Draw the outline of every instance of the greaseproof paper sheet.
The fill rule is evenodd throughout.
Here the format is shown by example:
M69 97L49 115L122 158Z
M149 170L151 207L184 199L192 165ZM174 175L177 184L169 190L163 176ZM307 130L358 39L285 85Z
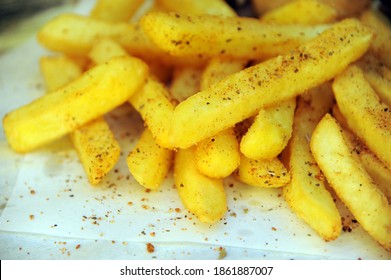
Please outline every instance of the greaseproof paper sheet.
M135 182L128 169L125 160L127 155L135 144L143 127L140 117L130 106L125 104L106 116L121 145L122 152L119 162L99 186L91 186L88 182L76 153L67 137L62 138L48 146L26 155L21 162L13 192L0 218L0 230L10 232L20 232L72 238L115 240L134 242L168 243L177 244L183 243L258 249L276 253L306 255L312 258L357 259L390 259L391 255L382 249L358 224L351 222L355 218L345 213L345 221L353 231L344 231L336 241L325 242L310 228L292 213L281 195L281 189L262 189L244 185L232 178L224 179L228 202L228 211L221 221L212 225L202 224L184 208L175 189L171 172L158 192L149 192ZM0 112L2 117L9 111L30 101L45 93L40 75L38 61L40 56L47 53L32 40L23 46L0 58L0 90L1 102ZM5 141L2 133L1 138Z

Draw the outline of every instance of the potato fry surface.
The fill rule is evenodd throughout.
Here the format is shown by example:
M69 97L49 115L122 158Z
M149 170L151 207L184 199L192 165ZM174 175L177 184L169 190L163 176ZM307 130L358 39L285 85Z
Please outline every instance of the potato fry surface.
M3 119L4 132L11 148L20 153L33 151L68 134L83 166L88 184L104 188L111 178L103 179L115 167L115 173L122 172L122 164L126 164L131 187L140 187L145 196L159 196L166 191L177 191L178 209L182 206L189 212L183 215L196 227L195 217L212 230L220 230L221 223L228 226L234 209L229 204L243 198L250 205L263 204L261 195L273 193L325 241L332 241L345 233L346 211L353 215L358 222L382 247L391 252L391 116L390 23L366 0L349 1L345 0L305 0L251 1L258 12L253 10L250 17L244 17L240 9L234 10L227 1L153 0L97 0L88 15L62 14L48 21L37 33L38 42L54 55L40 58L40 68L49 94L6 114ZM111 127L121 126L121 131L111 131ZM341 209L340 199L347 207ZM123 108L130 110L123 115Z
M227 17L208 15L196 16L192 16L175 13L168 13L156 12L145 15L141 20L141 24L145 32L155 44L170 55L193 58L202 57L224 56L250 59L262 57L270 57L276 55L285 53L314 37L329 27L328 25L320 25L316 27L311 27L300 25L288 25L284 26L269 24L265 24L256 19L237 17Z
M332 78L352 62L356 60L368 49L372 35L370 31L356 20L350 19L338 23L313 40L294 50L291 54L274 58L245 69L230 76L219 83L190 97L175 108L170 136L173 147L187 148L203 139L214 135L225 128L231 127L237 123L255 114L263 107L270 105L295 97L310 88L320 84Z
M316 160L327 179L337 194L346 205L365 230L387 250L391 250L391 206L384 195L373 182L361 163L353 156L346 143L340 127L333 117L328 114L320 121L315 130L311 139L311 150ZM367 203L370 199L371 203Z
M129 99L140 87L144 81L148 72L145 63L138 59L122 57L117 58L93 68L71 83L59 89L7 114L3 120L4 129L8 141L14 150L20 152L28 152L64 135L86 123L108 112Z

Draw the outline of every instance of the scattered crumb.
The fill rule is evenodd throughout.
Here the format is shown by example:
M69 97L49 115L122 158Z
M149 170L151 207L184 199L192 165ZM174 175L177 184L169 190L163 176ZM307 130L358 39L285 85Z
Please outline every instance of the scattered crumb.
M146 245L148 253L153 253L155 250L155 248L153 244L149 243L146 244Z

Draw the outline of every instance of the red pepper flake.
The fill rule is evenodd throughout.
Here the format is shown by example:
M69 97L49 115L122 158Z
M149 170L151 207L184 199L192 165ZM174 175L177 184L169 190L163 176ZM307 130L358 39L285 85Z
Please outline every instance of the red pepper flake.
M153 253L155 250L155 248L153 244L149 243L146 244L148 253Z
M76 245L75 249L77 250L82 246L79 244L77 245Z

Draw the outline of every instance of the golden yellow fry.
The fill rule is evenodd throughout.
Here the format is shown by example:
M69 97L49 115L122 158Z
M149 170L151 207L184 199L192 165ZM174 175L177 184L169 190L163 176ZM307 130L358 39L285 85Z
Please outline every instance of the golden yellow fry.
M140 7L143 4L144 0L97 0L93 8L90 13L90 17L96 19L108 21L113 22L125 22L129 20L136 12Z
M313 38L330 26L328 25L309 26L297 25L281 25L265 24L254 18L234 17L228 17L208 15L191 16L185 14L156 12L146 14L140 21L144 30L155 44L170 55L186 57L193 59L199 57L210 58L216 56L222 56L251 59L263 57L271 57L280 54L286 53Z
M195 155L196 167L201 173L213 178L223 178L228 176L239 166L240 160L239 144L234 130L232 127L219 133L215 136L202 141L196 146Z
M165 148L173 148L170 143L169 131L173 113L175 106L171 99L170 93L166 86L150 76L142 88L138 93L133 95L129 100L130 104L139 112L146 125L151 131L158 145Z
M120 151L120 147L112 132L102 116L74 130L70 134L70 138L76 150L86 173L89 182L94 185L100 182L105 176L115 165L119 159ZM42 57L40 61L42 76L49 92L51 92L65 85L79 77L82 73L80 66L73 60L64 56L53 56L49 57Z
M379 190L370 177L359 160L352 153L348 147L341 128L333 117L328 113L318 124L312 136L310 146L315 159L326 178L335 191L338 196L351 212L363 228L382 246L387 250L391 250L391 206L388 202L386 196Z
M371 49L376 56L388 67L391 67L391 23L380 11L376 11L372 9L369 9L361 14L360 18L361 22L371 27L376 33L375 37L371 43Z
M262 108L255 118L253 123L242 138L240 144L240 151L247 157L253 159L273 159L279 155L287 145L292 133L293 121L294 111L295 113L296 101L294 97L286 101L282 101L279 105Z
M293 123L293 118L297 99L293 98L277 105L271 106L260 110L253 123L243 137L240 144L241 152L248 157L254 159L271 159L279 155L286 146L291 136ZM330 22L336 19L337 14L334 9L316 0L299 0L290 2L278 8L266 13L261 17L261 21L268 22L270 21L277 24L299 24L310 25Z
M205 139L199 142L195 150L196 166L200 172L210 177L219 178L227 177L239 166L240 160L240 153L238 141L234 128L230 127L211 137ZM245 61L243 60L229 59L216 57L209 62L202 74L201 83L201 89L204 89L220 81L229 75L237 72L243 69L245 65Z
M140 59L125 57L119 57L97 66L86 72L82 76L65 86L9 113L3 118L3 125L6 137L11 147L18 152L27 152L39 147L61 137L86 123L103 115L126 101L141 87L145 80L148 73L147 66Z
M333 89L339 109L346 120L348 126L386 165L389 169L391 167L391 109L387 106L379 101L379 99L375 92L365 78L361 69L356 66L350 66L342 73L336 77L333 83Z
M261 21L266 23L287 24L296 24L313 25L333 22L337 17L337 12L334 8L319 1L315 0L295 0L287 3L277 8L267 12L262 15L260 19Z
M65 85L77 78L81 75L83 71L80 66L71 59L65 56L60 55L58 56L44 56L40 58L40 70L42 75L44 79L45 87L48 92L54 91L60 87Z
M201 221L207 223L214 223L220 220L225 214L227 210L227 205L225 192L222 179L210 178L200 173L195 166L194 151L194 147L184 150L180 149L176 153L174 165L174 176L175 184L181 200L185 207Z
M88 178L89 182L94 185L99 183L113 167L114 167L118 160L120 155L120 147L118 142L115 138L109 126L102 116L86 124L70 133L70 138L77 152Z
M104 37L96 41L91 50L88 54L88 58L92 60L93 63L103 63L108 60L116 56L128 55L127 51L116 41L113 39L108 37ZM149 71L150 75L152 75L156 77L163 82L168 81L168 79L171 75L171 68L165 64L159 61L153 60L143 60L149 67Z
M151 131L159 146L164 147L170 147L168 140L169 126L172 118L172 114L174 110L174 106L171 95L166 86L150 75L146 80L141 89L137 92L129 99L129 103L139 112L146 125ZM102 63L124 53L124 51L115 41L105 40L104 44L109 44L113 46L106 51L106 48L97 47L97 51L93 51L89 54L94 63Z
M190 0L157 0L160 6L161 6L167 11L172 11L179 12L184 14L197 15L201 15L205 14L227 16L235 16L236 12L223 0L196 0L198 1Z
M170 86L170 90L172 97L176 99L179 103L186 99L200 90L200 84L202 72L202 68L194 66L182 66L176 67L173 71L172 80Z
M311 136L317 124L321 119L331 108L333 104L333 95L330 84L328 83L311 90L309 93L299 97L297 108L294 119L294 125L292 137L287 148L283 154L284 161L286 161L291 176L291 180L287 185L283 187L283 194L284 198L294 213L301 218L325 240L328 241L336 239L340 235L341 229L341 217L332 196L326 188L324 176L315 161L310 150L310 142Z
M371 54L366 54L363 58L358 61L357 64L363 71L365 77L374 89L378 95L381 101L385 103L389 106L391 106L391 70L380 61L376 57Z
M362 143L360 139L346 128L341 125L343 127L343 131L346 142L349 148L352 152L360 161L364 167L366 171L373 180L378 187L386 196L391 203L391 169L387 168L382 161L377 158L372 151L371 151ZM339 122L338 118L335 119Z
M258 187L267 188L277 188L282 187L289 183L290 179L290 175L289 173L281 161L277 158L272 159L268 160L253 160L246 157L242 155L238 169L235 171L235 175L238 180L249 185Z
M313 40L301 46L288 55L277 57L248 68L229 76L220 82L192 96L178 105L175 109L171 123L170 140L172 147L186 148L198 142L238 123L256 114L261 108L273 105L301 94L306 90L332 78L343 70L348 65L362 56L368 48L373 34L358 21L353 19L348 19L338 23Z
M174 153L173 151L163 148L156 144L156 142L151 132L147 129L145 129L142 134L135 147L129 154L126 160L130 171L133 176L138 183L146 188L154 190L158 190L161 184L166 177L171 166Z
M149 59L166 59L167 57L162 51L158 49L144 33L141 29L138 23L118 23L108 22L74 14L62 14L47 22L39 31L37 37L39 42L45 47L50 50L64 53L69 55L86 56L91 50L97 40L107 37L119 42L130 54L139 57Z

